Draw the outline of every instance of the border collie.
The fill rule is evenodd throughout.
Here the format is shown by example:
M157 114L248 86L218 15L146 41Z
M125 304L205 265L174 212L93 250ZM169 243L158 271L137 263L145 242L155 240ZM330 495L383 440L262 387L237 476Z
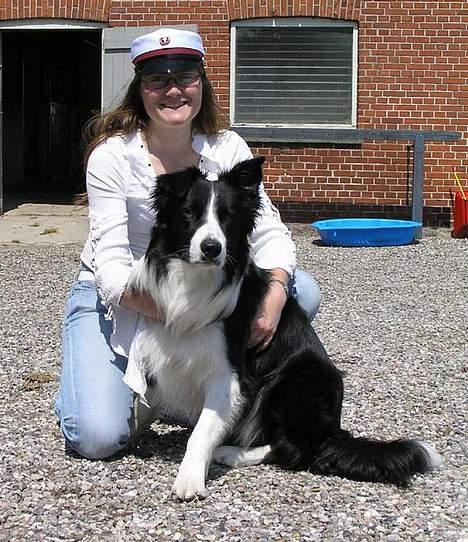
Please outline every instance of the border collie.
M178 498L186 500L206 496L205 481L211 460L236 467L266 462L290 469L307 469L315 473L339 476L361 481L384 482L407 485L413 474L439 467L440 455L428 444L420 440L398 440L386 442L354 437L340 426L343 391L342 375L331 361L306 316L294 299L288 297L274 339L262 352L248 346L251 325L271 279L268 272L257 267L249 256L249 240L260 206L259 191L264 157L243 161L211 183L197 167L159 176L151 201L157 215L146 256L133 273L129 287L135 291L149 293L165 316L163 324L146 318L142 341L142 364L155 406L187 421L193 429L172 490Z

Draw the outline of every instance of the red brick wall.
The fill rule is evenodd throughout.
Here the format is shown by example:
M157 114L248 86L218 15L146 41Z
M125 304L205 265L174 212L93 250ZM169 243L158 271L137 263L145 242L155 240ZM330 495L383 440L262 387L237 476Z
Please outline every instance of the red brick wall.
M463 179L468 179L467 152L468 94L466 85L468 37L468 9L463 1L449 1L281 0L5 0L0 4L0 19L39 17L62 17L106 21L113 26L196 23L208 49L207 62L208 70L222 106L227 111L229 100L229 24L231 20L256 17L309 16L356 20L359 25L358 128L397 129L453 130L463 133L463 138L455 143L428 143L425 156L425 183L424 192L427 220L434 223L446 222L449 215L449 189L454 187L452 167L456 167ZM360 148L304 145L255 145L252 150L267 155L266 186L272 198L281 207L287 219L312 220L319 216L371 214L405 215L410 195L408 188L408 144L404 142L364 142Z
M59 18L108 22L108 18L110 5L112 0L0 0L0 20L42 18Z

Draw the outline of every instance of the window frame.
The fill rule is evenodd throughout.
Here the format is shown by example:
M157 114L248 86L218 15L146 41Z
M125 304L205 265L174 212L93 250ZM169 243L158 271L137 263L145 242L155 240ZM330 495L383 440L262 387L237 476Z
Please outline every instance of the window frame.
M358 23L351 21L310 17L298 17L276 18L259 18L231 21L230 42L230 91L229 118L231 127L238 128L240 132L243 127L276 129L289 128L295 128L304 129L308 128L341 129L355 129L357 125L357 89L358 67ZM266 123L247 123L235 122L236 62L236 48L237 28L250 26L275 27L323 27L352 28L352 64L351 87L351 124L319 124L315 123L307 124L280 123L276 124Z

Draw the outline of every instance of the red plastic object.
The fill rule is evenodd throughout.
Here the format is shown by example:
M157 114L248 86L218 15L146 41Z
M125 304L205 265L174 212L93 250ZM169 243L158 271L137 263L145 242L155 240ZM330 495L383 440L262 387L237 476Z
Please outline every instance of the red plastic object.
M453 228L451 234L452 238L468 238L468 199L464 199L462 194L460 191L456 191L453 206L453 213L454 217L453 224Z

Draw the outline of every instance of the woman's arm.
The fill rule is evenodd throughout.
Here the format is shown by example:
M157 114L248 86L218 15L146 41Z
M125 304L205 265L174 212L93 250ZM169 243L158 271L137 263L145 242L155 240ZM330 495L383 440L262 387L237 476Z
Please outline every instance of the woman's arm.
M287 288L289 277L287 273L282 269L270 269L271 279L268 291L263 299L253 323L249 344L249 348L256 346L258 351L262 350L268 346L273 338L277 328L281 315L283 309L287 299Z
M127 192L127 182L131 175L131 171L124 157L125 150L124 143L116 139L111 139L94 150L89 159L87 169L87 184L91 238L94 259L93 264L96 286L100 296L106 305L120 305L154 318L158 318L158 312L153 299L145 294L127 293L126 286L134 264L128 235Z
M130 293L125 290L120 298L119 304L124 307L138 312L156 320L162 321L162 317L155 302L151 296L147 294L134 292Z

